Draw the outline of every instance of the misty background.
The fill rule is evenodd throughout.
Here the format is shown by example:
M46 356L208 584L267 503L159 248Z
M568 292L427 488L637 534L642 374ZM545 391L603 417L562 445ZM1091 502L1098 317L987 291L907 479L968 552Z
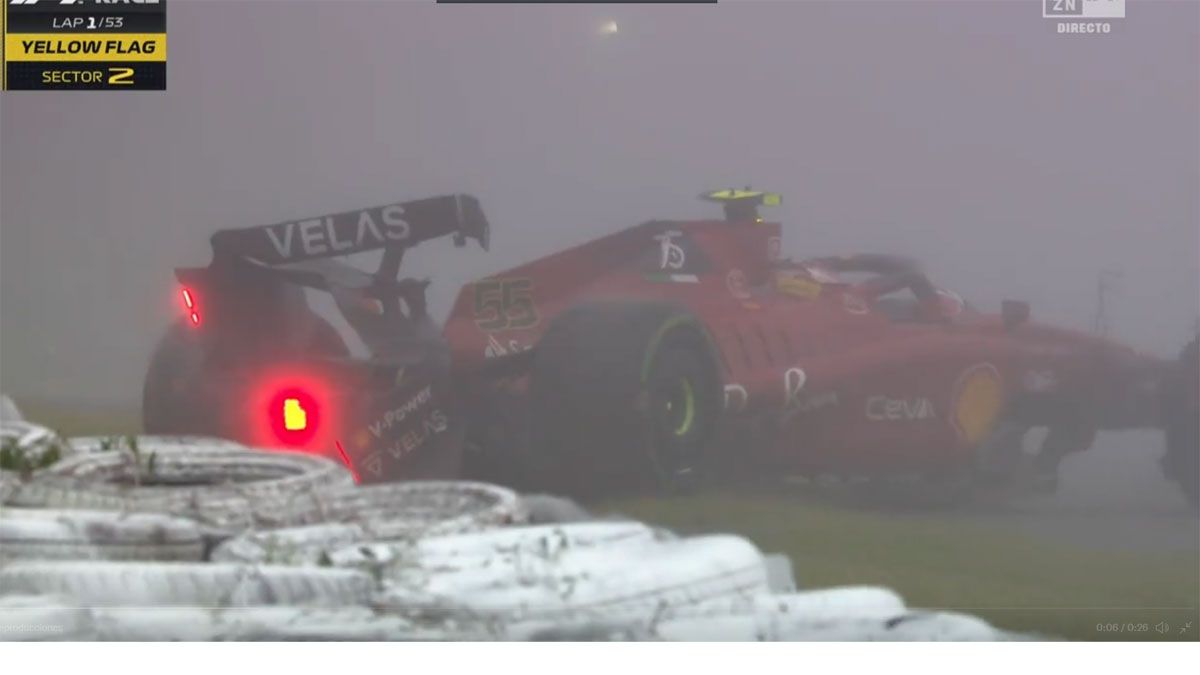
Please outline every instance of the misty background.
M1087 329L1095 312L1097 274L1106 268L1124 271L1107 309L1114 335L1142 350L1174 355L1197 321L1200 196L1200 2L1135 2L1108 35L1058 35L1036 2L724 2L715 6L451 6L404 2L173 2L169 4L167 92L7 92L0 106L0 387L13 396L136 406L149 353L167 325L179 315L173 267L207 264L211 232L457 191L478 195L494 227L491 253L435 241L416 250L404 261L409 275L433 277L432 309L441 318L463 282L651 218L686 218L715 213L694 196L707 188L751 185L784 193L786 206L766 215L784 222L785 254L800 257L869 251L918 255L936 280L990 311L1005 297L1030 300L1034 318ZM603 37L600 26L615 19L620 33Z

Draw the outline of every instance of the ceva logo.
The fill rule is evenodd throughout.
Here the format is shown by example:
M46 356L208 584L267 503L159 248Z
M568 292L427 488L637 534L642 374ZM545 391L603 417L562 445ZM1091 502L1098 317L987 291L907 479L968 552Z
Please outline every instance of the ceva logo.
M869 420L876 421L916 421L937 418L932 402L925 397L893 399L885 396L872 396L867 399L866 406L866 415Z

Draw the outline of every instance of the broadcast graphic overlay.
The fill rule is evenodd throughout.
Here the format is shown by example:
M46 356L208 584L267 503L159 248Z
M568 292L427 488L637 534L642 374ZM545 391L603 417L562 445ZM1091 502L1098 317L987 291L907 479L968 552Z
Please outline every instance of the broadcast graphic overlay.
M3 90L166 90L166 0L4 0L3 27Z

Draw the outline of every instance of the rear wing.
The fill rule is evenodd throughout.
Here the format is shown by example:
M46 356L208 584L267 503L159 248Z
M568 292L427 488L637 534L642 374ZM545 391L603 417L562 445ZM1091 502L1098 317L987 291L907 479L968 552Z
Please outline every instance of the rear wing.
M419 334L427 321L424 292L427 281L397 278L405 251L425 241L448 235L461 247L469 237L488 249L490 228L477 199L468 195L458 194L391 204L263 226L219 231L210 238L214 257L209 267L176 268L186 317L194 327L208 325L210 330L254 333L262 326L281 326L308 309L304 288L331 292L342 314L376 356L407 345L403 338ZM370 274L334 258L378 249L384 251L377 270Z
M453 234L456 245L465 245L467 238L475 239L485 251L489 246L490 228L477 199L468 195L456 194L374 207L270 225L219 231L210 238L215 260L238 258L269 266L340 256L380 249L392 251L397 254L424 241Z

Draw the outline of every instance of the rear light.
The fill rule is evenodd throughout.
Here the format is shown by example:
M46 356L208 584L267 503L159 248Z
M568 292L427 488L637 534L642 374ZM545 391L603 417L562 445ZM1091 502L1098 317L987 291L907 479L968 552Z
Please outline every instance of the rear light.
M192 325L199 326L200 322L200 318L195 296L192 290L184 286L181 290L181 295L184 305L185 310Z
M305 445L314 437L320 426L320 408L316 397L303 389L292 387L278 391L271 399L267 412L269 424L277 439L285 445L294 446Z
M284 399L283 412L283 424L286 431L301 431L306 430L308 425L307 418L307 412L298 398L291 397Z
M296 364L288 364L255 372L236 397L240 404L230 410L230 425L238 429L239 440L244 439L253 446L310 452L338 459L335 444L346 428L343 412L344 392L332 386L330 374Z

